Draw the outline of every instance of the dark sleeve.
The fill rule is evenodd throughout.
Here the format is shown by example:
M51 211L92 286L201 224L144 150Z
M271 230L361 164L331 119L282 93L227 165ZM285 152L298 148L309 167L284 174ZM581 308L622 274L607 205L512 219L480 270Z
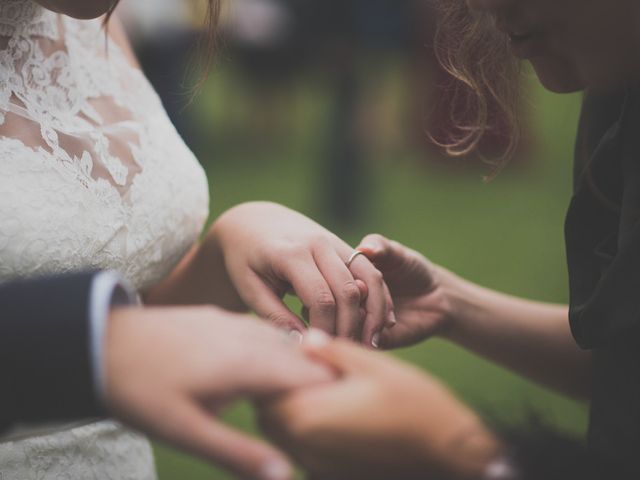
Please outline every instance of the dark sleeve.
M17 422L58 420L97 416L103 413L94 393L91 365L89 337L89 297L94 273L80 274L0 285L0 376L2 383L0 387L0 431Z
M637 480L638 476L638 471L635 465L628 465L607 460L598 453L587 447L584 442L576 437L550 427L535 417L515 428L502 429L498 434L509 456L519 471L519 480Z

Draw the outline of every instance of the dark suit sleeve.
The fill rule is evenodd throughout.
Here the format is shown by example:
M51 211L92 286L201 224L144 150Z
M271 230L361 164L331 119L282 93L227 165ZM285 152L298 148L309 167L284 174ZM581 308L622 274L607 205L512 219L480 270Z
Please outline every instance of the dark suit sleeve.
M97 416L104 414L94 391L91 366L89 334L89 305L93 273L66 276L0 285L0 431L17 422L58 420Z

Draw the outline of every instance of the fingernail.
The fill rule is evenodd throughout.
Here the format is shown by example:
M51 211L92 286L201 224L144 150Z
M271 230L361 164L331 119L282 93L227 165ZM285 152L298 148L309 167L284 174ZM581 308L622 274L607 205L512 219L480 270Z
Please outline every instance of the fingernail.
M265 480L288 480L292 478L292 472L291 468L287 463L280 460L273 460L264 465L260 473L260 477Z
M310 329L304 338L304 343L310 346L319 347L323 346L329 343L331 339L326 333L318 329Z
M371 343L374 348L379 348L380 333L375 333L372 338Z
M397 319L395 314L393 310L392 309L389 313L389 322L394 325L397 324Z
M301 344L303 340L303 334L296 330L290 330L288 334L290 339L297 343L297 344Z
M378 250L377 249L374 245L370 244L366 243L368 244L363 244L359 246L358 246L357 250L363 252L364 254L366 250L367 251L374 253Z

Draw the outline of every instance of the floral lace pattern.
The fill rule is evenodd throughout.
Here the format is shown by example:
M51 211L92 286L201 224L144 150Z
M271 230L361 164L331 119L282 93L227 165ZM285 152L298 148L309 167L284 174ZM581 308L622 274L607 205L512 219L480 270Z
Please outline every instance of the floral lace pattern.
M86 480L90 479L109 480L155 480L156 476L152 452L149 444L144 438L124 428L115 422L105 421L65 430L51 434L31 437L25 440L10 441L0 444L0 470L4 479L27 480Z
M0 280L93 268L112 268L121 271L140 289L148 288L169 272L194 241L207 215L208 201L206 179L201 169L170 123L157 96L140 71L132 66L116 44L106 39L100 20L82 21L55 14L28 0L2 0L0 6L0 183Z
M197 238L208 213L208 189L204 172L170 123L157 96L141 72L131 64L115 42L106 36L100 20L78 20L54 13L29 0L1 0L0 13L0 281L90 269L115 269L123 273L139 290L147 289L168 274ZM70 479L98 478L139 479L153 478L150 452L144 441L107 421L37 437L18 439L0 438L0 468L7 478L59 478ZM49 476L42 471L67 471L65 466L85 465L88 471ZM11 474L3 470L11 463ZM130 473L140 466L140 473Z

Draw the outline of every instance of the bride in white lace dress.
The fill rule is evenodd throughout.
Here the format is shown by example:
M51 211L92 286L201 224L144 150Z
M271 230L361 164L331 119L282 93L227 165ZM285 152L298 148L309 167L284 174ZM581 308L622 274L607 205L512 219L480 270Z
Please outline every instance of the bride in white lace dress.
M196 240L208 213L207 181L200 166L176 134L157 97L140 71L132 66L124 51L113 41L106 50L101 20L80 21L48 10L29 0L4 0L0 2L0 167L0 279L34 276L93 268L110 268L122 271L137 289L144 290L166 276ZM0 466L5 478L74 478L155 479L152 456L148 441L111 421L16 430L0 440Z
M311 322L333 333L360 337L364 342L375 343L376 333L391 317L377 270L361 259L348 270L343 263L352 252L350 247L304 217L268 203L242 206L224 216L200 245L197 240L208 214L208 188L205 174L168 119L159 100L135 62L117 22L110 24L108 37L102 27L103 19L81 20L62 14L72 0L0 0L0 281L90 269L118 269L152 303L215 303L237 310L249 307L292 332L305 328L278 298L287 290L294 289L311 310ZM5 479L154 479L156 474L148 440L112 421L89 420L76 424L19 427L0 437L0 467ZM352 292L356 277L369 286L365 324L359 324L360 298ZM109 2L76 1L80 9Z

